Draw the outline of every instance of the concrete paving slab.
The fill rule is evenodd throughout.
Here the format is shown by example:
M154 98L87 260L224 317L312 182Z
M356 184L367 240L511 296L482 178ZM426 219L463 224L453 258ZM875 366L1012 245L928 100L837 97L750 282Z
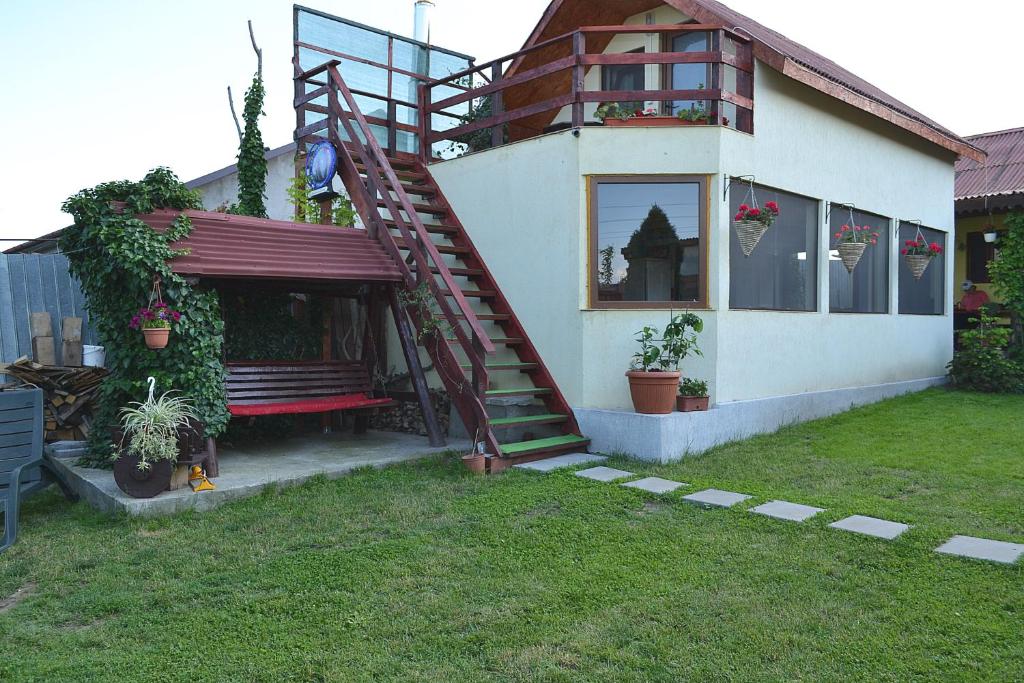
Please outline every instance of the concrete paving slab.
M514 465L515 468L547 473L559 469L585 464L597 463L607 460L606 456L584 453L573 453L531 462Z
M1014 565L1024 553L1024 544L1005 542L967 536L957 535L938 548L935 552Z
M751 498L751 496L743 494L715 489L707 489L683 497L683 500L702 505L716 507L730 507Z
M602 482L611 482L616 480L634 476L632 472L602 466L595 467L575 472L576 476Z
M686 484L657 477L648 477L642 479L622 484L620 486L634 488L657 494L663 494L672 492Z
M783 501L776 500L755 507L750 509L750 512L763 515L777 519L800 522L804 521L823 511L823 509L815 507Z
M909 525L861 515L854 515L830 524L829 527L888 540L893 540L909 529Z

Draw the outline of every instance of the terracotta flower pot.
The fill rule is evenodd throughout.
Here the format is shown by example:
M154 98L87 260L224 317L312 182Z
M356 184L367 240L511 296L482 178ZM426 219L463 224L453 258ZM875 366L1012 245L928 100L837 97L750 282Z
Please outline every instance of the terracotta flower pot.
M656 372L630 371L625 374L629 381L630 391L635 411L642 414L669 414L673 412L675 407L675 398L677 394L681 372L677 371L669 372Z
M145 341L148 348L153 349L162 349L166 347L169 340L170 328L148 328L142 330L144 335Z
M486 457L484 453L473 453L462 456L462 463L468 470L474 473L481 474L486 471Z
M691 396L677 396L676 401L676 407L679 412L698 412L707 411L709 407L709 397Z
M611 117L604 120L604 125L610 127L670 127L681 126L710 125L705 121L696 121L682 120L675 116L645 116L641 117L633 117L625 120Z

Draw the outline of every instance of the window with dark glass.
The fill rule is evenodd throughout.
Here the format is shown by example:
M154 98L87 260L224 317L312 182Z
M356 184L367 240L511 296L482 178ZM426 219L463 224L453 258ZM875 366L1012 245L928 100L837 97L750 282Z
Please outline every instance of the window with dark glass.
M591 202L591 303L597 307L673 305L688 304L701 307L706 306L705 263L705 232L704 179L686 176L642 178L600 178L593 181Z
M849 208L833 203L830 207L830 224L829 281L830 311L834 313L889 313L889 287L890 219L858 210L851 212ZM870 228L861 232L870 237L864 252L853 273L849 273L840 258L837 247L842 238L844 226L851 230L855 227Z
M606 65L601 68L602 91L630 91L645 90L645 66L641 64L634 65ZM644 101L629 101L627 102L618 102L620 107L629 111L633 111L644 108ZM629 54L646 52L643 47L629 52Z
M945 311L946 251L946 233L925 227L919 228L915 223L901 222L899 233L899 244L901 255L899 269L899 314L936 315L943 315ZM932 259L920 280L915 279L902 254L907 242L911 240L919 240L918 229L928 244L937 243L942 249L942 253Z
M712 65L708 63L669 64L669 78L670 90L700 90L712 87ZM711 50L711 34L707 32L687 32L668 38L668 52L706 52ZM669 114L677 114L683 110L699 110L708 111L708 101L681 100L672 102L667 105Z
M747 309L813 311L817 309L818 201L805 197L755 185L753 191L761 208L770 200L778 204L780 214L749 257L744 256L734 229L730 228L730 309ZM730 188L730 218L738 213L741 204L753 205L748 186L735 179Z

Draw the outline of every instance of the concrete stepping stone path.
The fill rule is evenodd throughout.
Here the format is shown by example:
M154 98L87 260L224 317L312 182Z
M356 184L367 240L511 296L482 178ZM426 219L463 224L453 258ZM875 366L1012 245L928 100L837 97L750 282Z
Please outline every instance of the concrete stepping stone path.
M547 473L558 469L580 465L604 462L607 458L605 456L583 453L576 453L558 456L537 461L514 465L515 468Z
M743 494L715 489L707 489L683 497L683 500L706 506L717 507L730 507L751 498L751 496Z
M935 550L935 552L975 559L986 560L1006 564L1014 564L1024 553L1024 544L1011 543L961 535L957 535Z
M755 507L750 509L750 512L763 515L777 519L789 521L802 522L825 510L824 509L790 502L776 500Z
M631 472L603 466L595 467L575 472L576 476L602 482L610 482L634 476Z
M854 515L830 524L829 527L888 540L893 540L909 529L909 525L861 515Z
M661 494L669 493L685 485L684 483L672 481L657 477L648 477L642 479L621 484L621 486L639 489L650 493Z

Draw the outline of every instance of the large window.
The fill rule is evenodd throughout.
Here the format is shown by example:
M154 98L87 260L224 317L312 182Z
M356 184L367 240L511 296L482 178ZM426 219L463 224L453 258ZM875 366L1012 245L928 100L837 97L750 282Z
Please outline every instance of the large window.
M690 176L654 176L650 177L602 177L593 179L591 190L591 305L595 307L657 307L706 306L706 237L705 178Z
M829 275L830 311L842 313L889 313L889 252L891 228L889 219L857 210L852 211L852 219L850 209L833 203L830 208L830 229L832 246L829 257ZM878 244L869 243L853 273L849 273L841 260L836 248L840 241L835 235L842 235L844 226L850 229L855 227L870 228L868 233Z
M769 201L775 201L779 205L780 215L762 238L759 244L749 257L744 256L734 230L730 228L730 308L803 311L817 310L817 267L819 211L817 201L808 198L755 185L754 189L759 205L763 206ZM730 188L730 218L738 212L741 204L752 205L747 186L735 179Z
M712 67L710 63L669 64L669 76L670 90L700 90L712 87ZM668 51L686 53L711 51L711 34L706 32L687 32L668 38ZM707 111L708 105L706 101L683 100L673 102L667 105L669 115L686 109Z
M641 64L633 65L604 65L601 70L601 91L641 91L646 89L645 80L645 66ZM628 111L632 111L644 108L644 101L630 101L628 102L618 102L619 106ZM630 54L646 52L642 47L629 52Z
M942 248L942 254L932 259L920 280L915 279L904 259L900 257L899 276L899 314L943 315L945 310L946 248L946 233L937 230L921 227L920 232L928 243L938 243ZM900 239L899 244L901 251L908 240L918 239L918 225L902 221L899 232Z

